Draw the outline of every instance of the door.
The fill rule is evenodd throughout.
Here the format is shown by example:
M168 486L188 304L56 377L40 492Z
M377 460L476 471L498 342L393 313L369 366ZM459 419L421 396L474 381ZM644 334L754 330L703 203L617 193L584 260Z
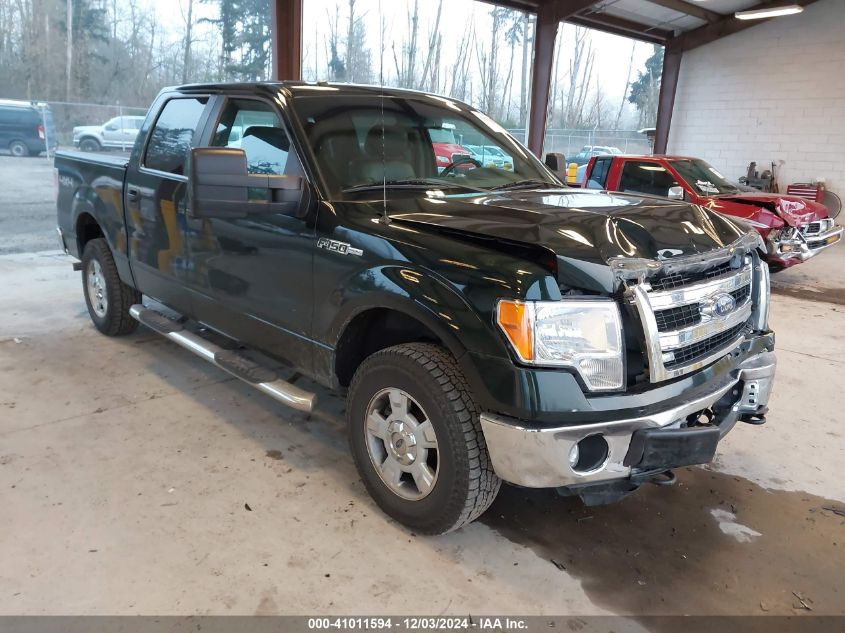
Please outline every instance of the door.
M253 212L242 218L193 218L189 220L188 254L198 318L204 323L244 343L277 357L306 372L311 373L311 322L313 303L312 265L315 242L310 192L305 194L302 205L293 205L288 213ZM251 98L231 98L220 105L218 115L203 136L210 146L243 149L247 158L247 168L250 173L304 177L304 171L278 109L271 103ZM303 180L306 193L311 190Z
M137 120L133 117L120 117L120 148L124 150L130 149L134 143L138 131Z
M122 128L121 117L115 117L107 121L103 126L102 132L103 144L107 147L115 147L121 144L123 132Z
M189 156L208 101L206 96L190 97L178 96L166 101L149 133L146 145L130 163L125 182L124 204L129 254L134 277L140 290L187 315L192 315L192 305L185 284L190 280L185 257L185 235L189 190L187 173Z

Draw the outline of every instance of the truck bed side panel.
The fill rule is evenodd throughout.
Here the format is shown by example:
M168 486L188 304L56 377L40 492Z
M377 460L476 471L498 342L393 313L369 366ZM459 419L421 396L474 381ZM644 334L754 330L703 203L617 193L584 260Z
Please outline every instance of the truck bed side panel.
M126 233L123 208L123 188L126 171L127 159L122 157L100 156L75 151L64 151L56 153L55 164L58 180L57 214L59 228L63 231L69 252L73 257L81 258L86 223L93 221L99 226L112 251L121 279L129 285L134 285L129 265Z

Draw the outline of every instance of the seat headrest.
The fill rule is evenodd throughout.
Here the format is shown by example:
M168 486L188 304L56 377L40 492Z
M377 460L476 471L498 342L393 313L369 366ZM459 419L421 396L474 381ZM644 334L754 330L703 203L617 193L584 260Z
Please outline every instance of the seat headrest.
M274 147L283 151L289 151L289 140L287 135L281 128L269 126L250 126L245 131L242 138L245 139L252 137L256 138Z
M364 148L367 155L371 157L382 157L386 160L407 160L410 154L409 140L407 129L396 126L387 126L383 128L379 123L370 129L367 135Z

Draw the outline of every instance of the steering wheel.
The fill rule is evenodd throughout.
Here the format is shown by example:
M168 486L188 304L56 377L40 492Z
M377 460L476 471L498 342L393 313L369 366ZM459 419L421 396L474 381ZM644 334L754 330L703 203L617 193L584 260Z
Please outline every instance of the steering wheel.
M482 164L478 161L474 159L469 156L462 155L457 158L450 163L445 167L443 169L439 176L444 176L455 169L458 165L464 164L471 163L477 168L481 168Z

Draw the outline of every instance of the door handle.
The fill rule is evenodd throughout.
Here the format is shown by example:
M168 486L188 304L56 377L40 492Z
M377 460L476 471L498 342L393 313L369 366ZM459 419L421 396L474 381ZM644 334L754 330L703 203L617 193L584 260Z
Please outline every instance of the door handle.
M138 189L128 188L126 194L128 202L138 202L140 198L140 193Z

